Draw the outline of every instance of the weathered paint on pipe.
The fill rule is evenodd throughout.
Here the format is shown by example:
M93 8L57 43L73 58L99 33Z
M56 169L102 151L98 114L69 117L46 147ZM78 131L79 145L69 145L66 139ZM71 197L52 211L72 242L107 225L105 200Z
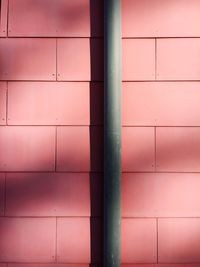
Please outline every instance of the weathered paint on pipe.
M120 267L120 250L121 244L120 240L121 224L121 0L104 0L104 267Z

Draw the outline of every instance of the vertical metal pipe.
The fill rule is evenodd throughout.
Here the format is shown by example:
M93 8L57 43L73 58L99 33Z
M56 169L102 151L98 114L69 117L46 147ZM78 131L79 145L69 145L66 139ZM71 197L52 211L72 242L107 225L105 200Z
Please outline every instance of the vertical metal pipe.
M120 248L121 244L120 240L121 224L121 0L104 0L104 267L120 267Z

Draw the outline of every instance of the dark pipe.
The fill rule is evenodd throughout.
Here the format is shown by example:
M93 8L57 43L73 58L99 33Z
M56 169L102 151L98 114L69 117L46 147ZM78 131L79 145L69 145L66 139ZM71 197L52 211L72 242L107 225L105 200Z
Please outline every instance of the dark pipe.
M104 267L120 267L120 248L121 244L120 240L121 224L121 0L104 0L104 100L104 177Z

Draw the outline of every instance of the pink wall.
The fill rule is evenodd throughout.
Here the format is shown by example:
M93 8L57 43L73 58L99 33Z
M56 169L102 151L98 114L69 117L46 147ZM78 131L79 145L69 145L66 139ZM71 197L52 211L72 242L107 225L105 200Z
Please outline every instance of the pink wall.
M199 109L200 81L200 30L199 25L200 19L200 2L195 0L188 1L184 0L170 0L166 1L152 0L123 0L123 80L123 187L122 214L124 218L122 222L122 263L139 263L131 266L186 267L200 266L200 129L200 114Z
M88 267L90 262L101 262L101 234L97 229L101 228L102 205L101 201L102 175L102 152L103 94L102 27L102 6L100 1L96 1L82 0L71 1L61 0L13 0L9 1L3 0L2 5L0 51L0 177L0 261L3 267L7 264L14 267L27 266L45 266Z
M102 38L103 20L102 0L8 0L2 0L0 38L0 208L0 267L88 267L91 261L95 267L102 266L102 213L103 149L103 42ZM122 190L122 257L123 267L189 267L200 266L200 107L199 103L200 91L200 26L200 2L196 0L150 0L122 0L123 30L123 131L122 163L123 167Z

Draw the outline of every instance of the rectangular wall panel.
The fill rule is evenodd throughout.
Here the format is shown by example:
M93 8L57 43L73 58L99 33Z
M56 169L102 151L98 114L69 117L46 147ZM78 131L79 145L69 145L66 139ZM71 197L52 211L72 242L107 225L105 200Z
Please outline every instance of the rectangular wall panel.
M200 126L200 107L199 103L200 95L200 82L125 82L123 85L123 121L123 125L132 126Z
M200 217L200 174L196 173L127 173L123 174L122 185L122 216L127 217Z
M160 219L158 222L158 258L159 262L166 263L196 263L200 261L200 218L180 218L178 219L172 218L170 219Z
M88 172L90 169L90 138L89 127L60 127L58 128L57 139L57 170L60 171L64 171L75 172L84 171Z
M55 169L55 129L52 127L22 127L18 126L14 127L5 127L3 125L0 129L0 148L1 146L0 155L0 171L51 171Z
M57 258L58 262L81 263L89 263L91 255L90 254L90 219L88 218L59 218L57 222Z
M157 164L156 165L157 171L183 172L200 172L200 157L199 159L200 151L200 127L159 127L156 131L156 160Z
M58 48L57 52L58 58L57 64L58 68L58 72L57 76L58 80L77 81L89 81L90 79L90 42L88 38L80 39L76 38L76 39L69 38L67 39L58 39Z
M11 125L90 125L90 90L89 83L81 83L79 82L75 83L69 82L65 83L59 82L60 83L50 82L10 82L8 85L8 124Z
M122 253L121 257L122 263L155 263L157 259L157 253L156 220L154 219L122 219Z
M90 216L90 183L89 174L77 173L11 173L7 175L6 186L6 215L9 216Z
M91 126L90 129L90 157L91 171L98 172L103 172L104 164L104 137L103 130L104 130L102 126Z
M56 39L47 39L39 38L35 39L31 38L0 38L0 53L1 61L0 76L0 80L56 80Z
M90 176L90 197L91 213L91 217L99 217L103 215L103 173L91 173Z
M149 0L122 0L122 27L123 37L200 37L200 30L198 26L200 22L200 5L199 1L193 0L188 1L170 0L165 1L155 0L147 1Z
M124 81L145 80L154 80L155 78L155 40L153 39L123 39L123 43L122 41L123 46L122 53L123 51L122 64L122 78Z
M90 124L93 125L102 125L104 121L104 86L102 82L94 82L90 83Z
M57 78L60 81L91 81L89 80L98 81L103 81L103 39L75 38L68 38L66 39L58 39L57 62L58 69Z
M152 127L123 127L122 132L122 171L126 172L139 171L154 171L155 167L155 143L154 128Z
M93 81L104 81L104 43L103 38L94 38L90 39L90 70L91 74L90 75L90 80Z
M102 266L103 250L103 218L101 217L94 217L90 219L90 226L91 248L91 262L98 266ZM93 264L91 264L91 267L93 267Z
M55 252L56 222L55 218L5 218L1 217L0 220L1 242L0 243L0 260L3 262L55 262Z
M156 75L158 80L200 80L200 71L199 73L200 65L200 60L199 56L200 52L200 38L177 38L173 39L170 38L166 39L157 39L157 71Z
M10 0L9 3L9 36L28 36L53 37L57 36L76 37L90 37L90 1L88 0L64 1L66 0Z

